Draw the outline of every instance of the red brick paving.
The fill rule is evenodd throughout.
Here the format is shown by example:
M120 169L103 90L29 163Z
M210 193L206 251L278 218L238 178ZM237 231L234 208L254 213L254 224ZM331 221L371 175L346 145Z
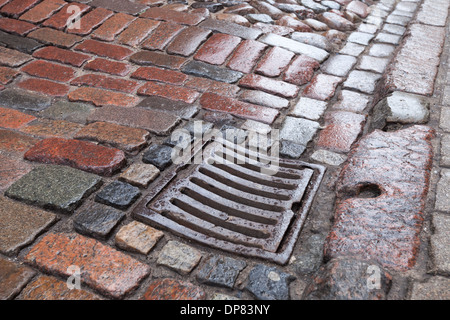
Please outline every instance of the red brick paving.
M12 15L18 15L24 12L38 2L40 1L38 0L13 0L11 1L1 8L0 12Z
M155 82L148 82L141 86L138 90L138 94L142 95L151 96L157 96L167 98L173 100L183 101L187 103L192 103L201 95L197 91L190 89L182 87L177 87L170 85L166 84L162 84Z
M88 62L84 67L84 69L89 70L106 73L114 75L122 76L126 76L130 72L131 68L129 64L116 61L113 61L102 58L98 58Z
M260 61L255 70L256 73L261 74L268 77L276 77L280 75L289 64L293 57L294 57L294 53L284 49L277 47L272 47Z
M93 10L82 16L80 20L79 19L79 24L80 28L68 28L68 33L73 33L79 35L87 35L91 33L94 28L98 26L114 14L112 11L105 9L101 8L97 8Z
M66 165L89 172L104 175L111 175L126 164L125 156L123 152L118 150L101 146L88 142L68 139L56 138L50 138L42 140L25 153L24 158L30 161L39 162L49 164L57 164Z
M39 140L35 138L25 134L18 132L4 129L0 129L0 151L3 151L16 153L23 154L38 142Z
M69 67L63 66L49 62L41 60L37 60L29 63L25 66L21 68L21 71L28 73L30 75L63 82L66 82L72 79L75 75L75 70Z
M179 12L162 8L155 7L149 9L141 15L141 17L167 21L176 23L180 24L191 25L196 25L205 19L202 15L198 14L189 13L183 12Z
M68 64L74 66L79 67L91 57L88 55L52 46L47 46L38 50L33 53L33 57L59 62L64 64Z
M0 29L7 32L14 33L21 35L24 35L37 28L37 26L31 23L14 19L6 18L0 18Z
M75 85L80 86L85 85L91 87L95 87L112 90L120 91L128 93L133 93L139 85L139 83L135 81L119 78L112 77L104 75L94 74L86 74L72 80L70 85Z
M44 0L28 11L21 15L19 19L27 21L34 23L38 23L48 18L55 12L67 3L62 0Z
M51 28L40 28L42 29L37 29L29 33L28 36L29 37L44 43L68 48L73 46L75 43L79 42L83 39L76 35L66 33L62 31L55 30Z
M60 97L66 96L69 91L70 87L64 84L54 82L49 80L33 78L29 78L17 83L17 86L23 89L33 91L47 95L56 96L62 96Z
M315 70L319 68L320 64L316 60L304 55L300 55L294 59L283 75L283 80L290 83L298 85L302 85L307 83L311 80L314 75Z
M252 40L244 40L238 47L233 54L230 60L227 65L230 69L246 73L250 73L253 68L261 56L263 52L267 46L259 42Z
M300 89L295 85L289 83L258 75L253 74L249 74L240 80L239 85L246 88L256 89L284 97L289 98L293 98L297 96Z
M0 83L5 85L12 81L14 81L12 80L20 74L20 73L15 70L11 68L5 67L0 67Z
M132 22L117 38L120 43L131 46L136 46L146 38L160 23L157 21L146 19L137 19Z
M19 128L36 119L36 117L31 115L26 114L16 110L11 109L3 108L0 107L0 127L5 128L15 129Z
M57 12L48 19L43 22L43 26L46 26L61 30L65 29L67 26L67 22L69 18L73 15L73 11L68 10L70 6L75 5L77 6L80 11L81 14L90 9L90 6L80 3L76 3L69 3L65 5L62 9Z
M214 34L201 47L198 51L194 56L194 59L198 60L212 64L219 65L224 63L228 57L234 50L239 43L240 43L241 39L237 37L224 34Z
M103 57L108 57L117 60L122 60L131 55L133 51L126 47L106 43L95 40L88 39L83 42L75 47L75 50L83 51L84 52L96 54Z
M68 98L70 101L74 101L89 102L99 107L104 106L112 105L116 106L129 107L136 105L139 99L138 97L133 96L118 92L111 91L107 91L102 89L87 87L81 87L69 93Z
M51 233L43 237L31 250L24 259L29 263L50 273L55 273L62 276L69 277L73 275L67 269L73 265L80 266L82 282L99 291L115 298L120 298L135 288L150 272L150 268L146 265L108 246L104 245L96 240L75 234Z
M178 24L167 22L161 22L159 25L141 45L144 48L151 50L163 50L168 44L180 31L184 29L184 26Z
M210 30L205 29L197 27L190 27L181 31L172 41L167 48L167 52L171 54L178 54L184 56L189 56L193 54L201 44L201 43L205 41L211 32Z
M160 280L156 280L151 283L144 294L142 298L144 300L205 300L206 296L205 292L199 287L192 284L188 282L181 281L174 279L162 279Z
M135 72L130 75L131 78L147 80L159 81L167 83L182 85L187 79L189 77L183 73L175 71L169 70L153 67L139 67Z
M136 19L136 18L130 15L123 13L117 13L106 21L100 26L92 33L92 37L100 40L109 41L114 41L115 37L125 29L132 21Z

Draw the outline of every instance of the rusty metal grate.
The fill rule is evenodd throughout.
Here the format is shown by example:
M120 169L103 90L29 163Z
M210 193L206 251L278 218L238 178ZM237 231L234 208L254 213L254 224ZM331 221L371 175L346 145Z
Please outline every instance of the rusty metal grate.
M303 162L268 157L237 146L225 140L215 141L202 145L203 159L202 164L180 165L178 169L162 178L154 189L141 202L133 212L133 217L146 223L169 230L179 235L219 249L242 255L267 259L282 264L288 261L300 232L313 199L324 173L324 167ZM261 171L276 163L278 169L275 175L267 175Z

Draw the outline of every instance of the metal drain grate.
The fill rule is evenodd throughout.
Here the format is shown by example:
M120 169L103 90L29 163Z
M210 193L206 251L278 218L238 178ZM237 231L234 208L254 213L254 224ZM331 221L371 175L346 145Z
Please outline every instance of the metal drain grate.
M141 202L132 213L135 218L158 227L167 229L179 235L219 249L242 255L263 258L282 264L288 261L324 172L324 167L307 163L268 157L248 150L224 140L207 143L202 148L203 159L202 164L180 165L179 169L160 180L158 185ZM267 175L262 171L275 163L278 169L274 175Z

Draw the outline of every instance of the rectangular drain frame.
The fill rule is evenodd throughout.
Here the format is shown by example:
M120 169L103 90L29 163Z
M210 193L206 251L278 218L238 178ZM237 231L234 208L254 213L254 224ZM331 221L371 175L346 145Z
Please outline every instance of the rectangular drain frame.
M208 246L242 256L266 259L279 264L287 264L325 172L325 167L300 161L275 158L259 154L221 139L216 139L194 145L192 156L161 177L155 184L150 192L138 204L132 212L132 217L145 223ZM283 174L297 175L298 179L276 177L262 174L258 177L252 170L233 163L233 169L230 163L218 164L224 167L244 174L261 181L267 176L267 183L272 185L281 184L287 186L289 180L303 184L290 191L278 188L280 196L288 199L283 200L265 197L274 187L247 181L260 195L237 189L214 177L222 175L220 179L226 180L227 172L216 165L210 164L207 160L219 155L216 150L224 150L227 157L231 153L242 161L243 157L262 160L266 163L278 162ZM253 221L213 208L213 199L220 196L227 204L229 210L253 217ZM201 164L190 164L199 152L207 155ZM243 179L235 175L235 181L229 178L229 184L242 186ZM247 194L248 198L242 197L240 203L232 199L238 197L240 193ZM187 194L186 189L203 199L199 201ZM274 220L276 225L263 224L263 221ZM245 231L241 234L222 225ZM197 217L198 214L207 216L210 221ZM241 207L251 207L255 210L243 211ZM179 206L190 207L190 213ZM276 208L278 210L261 209L265 207ZM213 192L217 188L222 195ZM209 208L209 212L200 210ZM290 209L295 206L295 213ZM222 223L219 227L215 222ZM234 238L231 242L227 237ZM212 184L218 184L221 189ZM224 194L231 200L224 198ZM252 237L252 233L259 235ZM241 202L252 203L250 205Z

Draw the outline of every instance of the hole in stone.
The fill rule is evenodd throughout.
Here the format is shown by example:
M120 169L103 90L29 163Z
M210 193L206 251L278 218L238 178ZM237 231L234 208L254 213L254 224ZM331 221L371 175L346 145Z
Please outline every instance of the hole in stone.
M355 197L359 198L375 198L381 195L382 191L378 185L374 184L364 184L358 187Z

